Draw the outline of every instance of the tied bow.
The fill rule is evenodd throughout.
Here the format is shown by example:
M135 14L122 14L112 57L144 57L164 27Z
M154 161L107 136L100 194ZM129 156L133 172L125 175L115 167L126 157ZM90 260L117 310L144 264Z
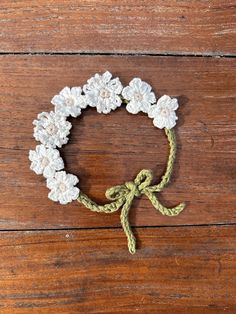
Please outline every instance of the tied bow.
M155 194L156 193L162 191L165 186L169 183L174 163L176 152L176 143L174 130L165 128L165 132L169 141L170 149L166 170L159 183L155 185L151 185L153 178L152 172L149 170L141 170L133 181L124 183L123 185L114 186L106 191L106 197L111 201L109 204L99 205L88 197L88 196L80 192L78 199L78 201L91 210L97 212L111 213L121 209L121 223L128 240L128 247L131 254L134 254L136 250L136 241L129 224L128 216L134 197L138 197L144 194L150 201L155 208L160 211L162 215L173 216L178 215L185 207L186 204L182 203L172 208L167 208L161 204Z
M88 208L93 211L100 212L111 213L121 209L121 213L120 217L122 226L125 233L127 237L128 243L128 247L131 254L134 254L136 251L136 240L130 227L128 217L131 206L134 198L142 195L146 195L151 202L153 206L161 212L161 214L171 216L177 216L184 208L186 204L182 203L173 208L167 208L162 205L154 193L159 192L164 188L167 182L162 181L156 185L151 185L153 178L152 171L143 169L145 170L140 171L134 180L127 182L122 185L118 185L108 189L105 194L107 198L112 202L108 204L102 205L98 205L93 201L86 195L81 192L79 196L78 201L84 204Z
M146 195L151 202L153 206L161 212L161 214L171 216L177 216L184 208L186 204L182 203L173 208L167 208L162 205L154 193L159 192L163 189L164 185L160 183L161 184L151 186L153 175L151 171L143 169L145 170L140 171L134 180L127 182L122 185L115 186L111 188L106 191L106 196L109 200L114 201L117 206L116 209L117 210L122 207L121 212L120 219L121 217L121 223L128 240L128 247L131 254L134 254L136 251L136 240L130 227L128 219L129 211L134 197L139 197L144 194Z

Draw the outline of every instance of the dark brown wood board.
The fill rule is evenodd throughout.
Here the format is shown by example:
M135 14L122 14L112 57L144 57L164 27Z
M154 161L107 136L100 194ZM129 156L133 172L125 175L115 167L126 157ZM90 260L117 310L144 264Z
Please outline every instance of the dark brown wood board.
M1 141L1 187L0 212L2 229L60 228L83 227L120 226L119 212L111 215L94 213L75 202L64 206L54 203L47 198L48 191L43 178L29 170L28 151L34 148L36 143L32 135L32 122L39 112L52 110L51 98L66 85L72 86L81 85L92 75L95 67L98 71L110 70L121 78L125 86L133 76L141 76L151 84L158 95L168 94L179 97L180 107L178 111L179 121L176 129L178 146L176 163L171 184L160 195L161 201L169 206L184 201L188 204L185 211L177 217L165 217L160 215L145 197L135 202L131 212L131 223L138 226L161 225L216 224L235 223L236 185L236 117L235 102L236 66L235 59L166 57L161 57L55 56L1 56L0 61L1 66L0 83L0 112L2 120L0 127ZM71 120L74 124L69 144L60 150L66 160L67 170L79 176L81 189L99 202L106 202L104 194L107 188L133 179L142 168L152 169L158 181L165 170L169 148L164 132L153 127L151 120L143 114L133 116L122 108L109 115L99 115L95 109L86 109L80 118Z
M235 297L236 287L235 253L236 230L232 227L216 227L140 228L136 230L141 248L134 256L127 253L123 232L119 229L103 230L57 231L6 232L2 233L0 241L1 256L0 265L0 308L2 314L29 313L159 313L229 313L234 313L236 309L236 301Z
M58 52L121 53L157 53L166 54L235 55L236 51L235 35L236 21L235 11L236 7L236 0L214 0L206 1L184 0L151 0L147 1L141 0L95 0L66 1L62 0L54 1L42 0L38 1L24 0L17 0L13 1L1 0L0 7L0 52Z

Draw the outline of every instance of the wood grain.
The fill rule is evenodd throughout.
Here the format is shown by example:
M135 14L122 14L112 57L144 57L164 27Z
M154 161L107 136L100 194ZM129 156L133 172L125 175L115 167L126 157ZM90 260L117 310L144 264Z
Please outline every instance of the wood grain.
M112 52L128 53L197 54L215 54L219 55L236 54L235 34L236 22L235 8L236 4L234 0L225 1L221 0L200 1L190 0L151 0L147 1L139 0L124 1L108 0L104 1L98 0L66 1L62 0L54 1L43 0L39 1L23 0L10 1L6 0L1 0L0 9L0 52Z
M102 313L167 313L235 313L236 307L235 293L236 289L235 253L236 241L236 230L232 227L195 227L173 228L145 228L136 230L141 248L136 255L130 255L127 251L124 235L121 229L103 230L20 232L5 232L1 234L0 243L1 254L0 265L0 301L1 313Z
M235 226L236 186L236 52L236 2L232 0L189 1L185 0L105 0L58 1L2 0L0 4L0 256L0 314L69 314L80 313L209 314L236 313L236 230ZM119 212L111 215L93 213L75 202L64 206L48 201L44 179L29 170L28 151L37 145L32 136L32 122L39 112L53 109L50 99L65 86L80 86L96 72L109 70L126 85L134 77L140 77L150 83L158 96L165 94L178 97L180 105L178 112L179 120L176 130L178 150L171 185L158 195L163 205L172 206L185 200L187 209L176 218L161 217L145 198L136 199L131 210L131 221L137 241L138 250L135 255L128 254L126 236L120 227ZM168 153L168 145L163 131L154 128L150 119L143 114L132 116L122 108L109 115L100 115L88 108L80 118L71 120L73 127L69 143L60 150L66 164L66 170L79 176L81 189L98 202L105 203L104 191L109 187L132 179L143 168L152 169L158 182L165 169ZM218 55L225 58L202 57ZM156 55L171 55L174 57L161 57Z
M187 209L177 217L165 217L156 212L148 200L143 198L134 202L131 212L131 223L140 226L157 225L212 224L235 223L236 187L236 136L235 85L236 81L235 60L230 58L219 59L215 58L126 57L44 56L1 56L0 61L0 113L1 117L0 132L1 136L0 155L0 225L1 229L15 229L120 226L119 213L113 215L93 213L76 202L63 206L48 200L47 195L48 191L43 178L29 170L28 151L34 148L36 143L32 135L32 122L39 112L53 109L50 99L66 85L72 86L81 85L94 74L94 69L101 72L107 69L119 76L125 86L132 77L138 76L149 82L158 95L168 94L179 97L180 105L177 132L178 153L171 184L159 196L160 200L169 207L186 200ZM163 131L153 127L152 121L144 115L130 115L122 108L109 115L98 115L94 109L87 109L79 119L72 121L73 129L69 143L61 151L66 163L66 170L80 176L80 189L101 203L106 201L104 193L107 188L130 180L143 168L152 169L156 175L156 181L160 180L165 168L168 152L168 144Z

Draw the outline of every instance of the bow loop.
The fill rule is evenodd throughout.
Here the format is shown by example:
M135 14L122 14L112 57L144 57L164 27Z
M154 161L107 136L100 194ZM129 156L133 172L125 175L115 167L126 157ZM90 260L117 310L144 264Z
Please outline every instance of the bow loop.
M105 194L106 198L112 201L113 201L117 200L121 198L125 198L129 192L129 191L125 185L119 185L112 187L108 189L107 189Z
M153 175L151 171L152 170L148 170L144 169L145 170L140 171L136 177L134 181L135 184L140 192L140 193L144 192L145 188L147 188L151 184L153 179Z

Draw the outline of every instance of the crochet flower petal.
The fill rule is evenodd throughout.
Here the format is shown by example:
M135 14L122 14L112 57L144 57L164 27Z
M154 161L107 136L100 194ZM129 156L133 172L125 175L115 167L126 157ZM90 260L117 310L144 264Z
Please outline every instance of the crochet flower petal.
M47 147L50 147L55 148L56 146L60 147L68 142L68 136L70 132L70 130L72 126L70 122L66 121L66 117L59 114L51 111L50 113L46 112L42 112L42 113L38 115L38 120L34 120L33 123L35 125L34 132L34 136L37 141L39 141Z
M87 104L86 103L85 96L81 95L82 91L81 87L73 87L70 89L69 87L65 87L64 89L60 91L59 95L55 95L51 101L51 102L55 107L55 111L63 116L67 117L71 115L71 116L76 117L81 114L81 110L82 108L86 108Z
M136 78L132 79L128 86L124 88L122 92L122 96L128 101L129 101L126 107L127 111L133 114L136 114L141 111L142 112L147 113L149 110L151 106L156 100L155 94L151 91L151 86L147 83L143 81L139 78Z
M99 74L95 74L94 77L90 78L84 86L83 89L88 105L92 107L96 107L98 112L106 114L114 110L122 104L121 100L118 96L121 92L123 87L118 78L112 79L112 74L107 71L101 75Z
M61 204L66 204L78 198L80 190L76 187L74 186L78 183L78 179L75 175L69 174L68 174L64 171L59 171L61 172L56 172L54 178L52 179L49 178L47 181L47 187L51 190L48 195L49 198L54 201L58 201Z
M51 148L47 148L43 145L37 145L35 151L30 150L29 153L29 159L31 163L30 169L34 171L37 174L42 174L46 178L53 177L56 171L60 170L64 168L64 163L59 153L56 149Z
M155 126L161 129L164 128L170 129L174 127L176 124L177 117L175 111L178 107L178 103L177 99L164 95L158 100L157 104L151 106L148 112L148 116L151 118L154 118L153 123Z

